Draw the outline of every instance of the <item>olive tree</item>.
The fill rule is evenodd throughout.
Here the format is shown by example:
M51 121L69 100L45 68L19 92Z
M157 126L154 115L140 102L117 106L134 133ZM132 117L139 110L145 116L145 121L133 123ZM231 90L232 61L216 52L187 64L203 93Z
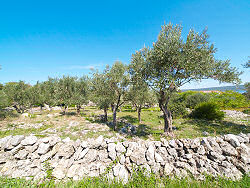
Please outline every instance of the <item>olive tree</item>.
M156 102L154 93L150 89L148 86L147 82L145 81L143 73L140 69L142 65L144 62L144 60L140 54L137 53L132 55L132 61L130 65L129 66L129 72L131 76L130 86L129 89L128 96L129 100L136 108L136 109L138 116L138 120L140 124L141 122L141 112L142 108L146 105L151 105L155 103Z
M56 78L50 78L49 76L48 80L41 83L39 88L39 92L41 96L40 101L41 99L41 103L49 105L49 107L59 104L59 101L57 99L57 91L58 91L57 87L58 83L58 79Z
M128 88L129 80L129 76L127 72L127 66L125 65L121 62L115 62L111 68L107 67L104 72L106 74L107 78L107 88L108 86L110 90L111 102L112 109L113 115L113 127L115 131L116 129L117 119L116 119L118 108L122 106L124 103L125 102Z
M58 103L64 106L63 110L63 114L65 114L68 107L68 106L73 104L73 100L72 100L75 93L75 84L77 79L76 77L64 76L63 77L59 79L57 84L56 87L56 98Z
M230 60L219 60L214 57L216 50L213 44L208 41L209 37L205 29L202 33L195 32L192 28L185 39L182 36L182 25L173 25L170 23L162 26L161 30L156 41L151 48L145 48L135 53L143 59L145 62L140 64L140 70L144 75L150 86L156 91L160 108L163 112L164 122L164 132L172 132L172 115L169 109L169 101L178 88L192 81L199 81L203 79L209 79L209 78L217 80L221 82L227 82L237 84L240 82L239 76L241 73L235 68L230 66Z
M8 100L13 106L17 111L19 113L23 113L27 106L29 106L29 98L28 91L31 86L27 84L23 81L18 81L20 82L15 82L7 83L4 87L4 89L3 89L8 98Z
M73 80L71 84L72 84L72 88L71 103L72 104L76 105L77 109L77 112L78 116L80 114L80 110L82 105L87 103L89 95L89 81L88 77L84 76L76 80Z
M109 107L112 103L111 90L110 86L108 82L108 77L106 73L105 75L105 70L103 73L99 73L98 70L92 73L91 86L90 85L91 91L91 99L92 99L94 103L96 103L99 108L104 110L104 121L107 122L108 120L107 112Z

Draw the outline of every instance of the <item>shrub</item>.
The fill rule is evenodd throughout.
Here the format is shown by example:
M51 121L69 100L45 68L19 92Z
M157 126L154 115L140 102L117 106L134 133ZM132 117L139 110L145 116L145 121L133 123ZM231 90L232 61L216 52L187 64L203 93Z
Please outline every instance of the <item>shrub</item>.
M195 107L196 106L201 103L204 102L208 102L209 98L210 98L209 95L200 93L195 93L195 94L187 96L186 101L186 105L189 109L190 108L194 109Z
M244 95L237 92L231 91L226 91L222 93L221 94L217 93L210 94L211 98L211 100L218 104L221 108L225 109L236 108L242 108L247 107L249 106L249 102L245 96Z
M176 95L174 96L173 97L171 101L170 100L169 108L172 114L172 117L175 118L187 116L188 112L187 112L185 103L183 101L181 96L177 95Z
M250 109L249 108L242 111L242 112L246 114L250 115Z
M194 110L191 115L194 118L210 120L222 120L224 117L224 112L220 110L219 106L216 103L212 102L203 102L196 106Z

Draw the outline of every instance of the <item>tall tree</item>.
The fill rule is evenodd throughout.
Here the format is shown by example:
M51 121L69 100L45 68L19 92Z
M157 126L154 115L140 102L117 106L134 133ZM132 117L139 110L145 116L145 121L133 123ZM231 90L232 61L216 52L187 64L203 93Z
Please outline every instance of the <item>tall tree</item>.
M230 60L217 60L214 56L216 50L213 44L210 44L208 40L208 35L205 29L201 34L191 29L184 41L182 35L182 25L173 25L170 23L163 26L158 36L158 40L154 43L152 48L145 48L138 52L136 52L137 55L144 59L144 63L140 65L140 68L151 87L156 91L158 99L159 106L164 115L164 132L172 132L172 115L169 109L169 101L178 88L192 81L198 81L210 78L223 82L228 82L236 84L240 82L239 76L241 73L235 68L230 66Z

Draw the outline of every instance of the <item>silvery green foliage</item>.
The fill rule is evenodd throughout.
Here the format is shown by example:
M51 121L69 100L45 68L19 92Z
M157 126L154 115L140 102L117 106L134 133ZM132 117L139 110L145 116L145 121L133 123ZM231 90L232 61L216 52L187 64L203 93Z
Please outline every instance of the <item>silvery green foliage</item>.
M234 67L230 67L230 60L219 60L214 57L216 50L213 44L210 44L208 40L209 37L205 30L201 33L195 32L192 28L189 32L185 40L182 38L182 26L178 25L174 26L171 24L163 26L157 40L150 49L146 49L145 56L146 60L147 76L150 80L153 86L157 89L164 90L169 89L170 84L174 84L175 87L179 87L193 80L198 80L210 78L215 79L221 82L228 82L236 84L240 83L239 77L240 73Z
M164 114L165 126L164 130L167 132L171 131L172 121L171 113L168 108L169 101L174 92L178 90L178 88L192 81L197 81L210 78L217 80L220 82L227 82L236 84L240 83L239 75L242 74L234 67L230 67L230 60L219 60L214 57L216 49L208 40L209 37L205 29L202 33L195 32L192 28L189 32L185 40L182 36L182 26L169 23L168 25L163 25L157 40L151 48L144 48L133 55L133 58L137 56L137 61L132 60L132 64L137 68L134 70L139 76L142 72L142 78L148 81L147 82L157 93L159 105Z
M90 83L91 99L92 100L97 104L100 109L108 109L112 102L111 92L112 92L110 87L109 86L108 82L108 78L106 74L104 73L100 73L97 71L92 73L92 78Z

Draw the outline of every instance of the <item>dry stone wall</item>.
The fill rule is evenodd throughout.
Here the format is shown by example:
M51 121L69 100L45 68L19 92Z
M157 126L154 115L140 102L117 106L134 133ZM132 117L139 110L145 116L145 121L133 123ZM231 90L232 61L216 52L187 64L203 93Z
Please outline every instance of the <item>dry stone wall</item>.
M111 178L116 177L126 182L132 171L139 168L143 169L148 173L152 172L161 175L167 175L186 176L190 173L197 178L201 178L204 174L210 174L214 176L224 176L235 179L241 178L244 173L249 173L250 165L250 148L249 141L250 134L243 134L235 135L229 134L224 136L190 139L168 140L162 139L159 141L150 141L140 140L136 142L127 141L121 142L116 142L115 139L105 139L101 136L96 139L89 139L85 141L74 141L67 139L62 140L58 137L54 137L38 138L34 136L10 136L0 139L0 176L6 176L15 178L19 177L39 179L46 177L46 173L48 166L52 169L52 176L58 179L64 179L71 178L78 180L85 176L98 176L103 174Z

